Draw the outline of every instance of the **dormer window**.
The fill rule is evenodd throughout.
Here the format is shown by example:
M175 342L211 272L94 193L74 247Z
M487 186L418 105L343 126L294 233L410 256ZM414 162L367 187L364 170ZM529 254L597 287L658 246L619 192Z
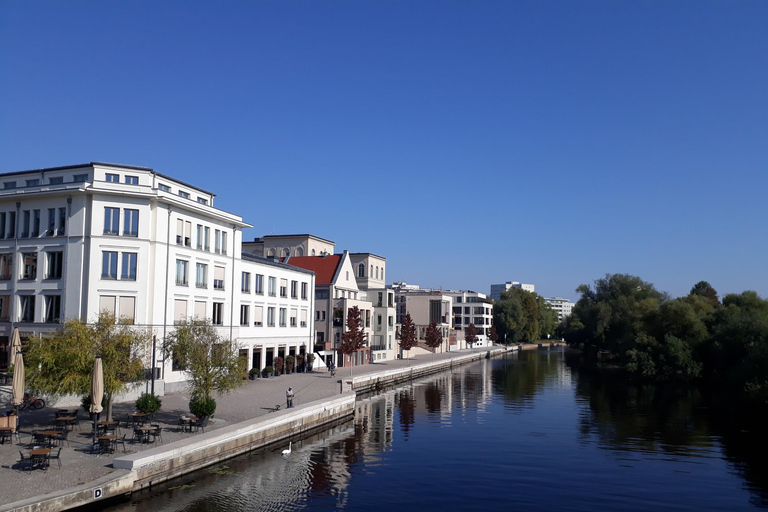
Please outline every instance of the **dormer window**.
M168 186L164 184L158 184L158 189L165 192L170 192L171 190L172 189Z
M73 178L73 182L86 182L88 178L88 175L86 174L82 174L78 175L74 175Z
M139 184L137 176L125 176L125 183L131 185L137 185Z
M186 192L182 191L180 191L179 190L178 195L183 198L188 199L190 198L190 194Z

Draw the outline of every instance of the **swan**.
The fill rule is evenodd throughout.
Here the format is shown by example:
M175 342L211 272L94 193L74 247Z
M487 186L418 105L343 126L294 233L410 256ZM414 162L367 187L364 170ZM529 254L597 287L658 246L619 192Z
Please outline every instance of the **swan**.
M292 442L289 442L289 448L282 451L282 455L290 455L291 453L291 448Z

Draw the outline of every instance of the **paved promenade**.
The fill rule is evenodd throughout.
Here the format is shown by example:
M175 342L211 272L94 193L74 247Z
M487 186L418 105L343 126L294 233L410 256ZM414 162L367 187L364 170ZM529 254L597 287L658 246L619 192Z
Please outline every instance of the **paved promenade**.
M0 510L6 504L57 490L61 490L87 483L112 473L112 458L123 453L119 446L115 455L91 453L90 424L83 413L79 427L69 435L70 445L65 444L61 452L62 468L54 460L49 470L20 471L16 469L20 450L26 454L32 440L31 431L46 428L55 410L47 407L38 411L20 411L21 444L15 439L0 446ZM281 408L285 408L285 392L289 385L295 392L294 406L340 394L340 381L350 378L350 368L341 368L333 379L326 371L285 375L275 378L246 381L242 387L217 399L217 410L206 431L268 414L279 404ZM181 432L177 426L178 417L188 413L189 394L183 392L166 394L162 399L162 407L153 422L163 425L163 444L195 436L197 434ZM435 360L444 360L471 353L465 350L440 354L425 354L406 360L386 361L352 368L353 376L365 375ZM134 411L134 402L113 405L113 420L121 420ZM127 442L128 453L151 448L156 445ZM121 428L119 437L126 433L129 440L132 436L132 429ZM11 408L3 395L0 400L7 402L4 410Z

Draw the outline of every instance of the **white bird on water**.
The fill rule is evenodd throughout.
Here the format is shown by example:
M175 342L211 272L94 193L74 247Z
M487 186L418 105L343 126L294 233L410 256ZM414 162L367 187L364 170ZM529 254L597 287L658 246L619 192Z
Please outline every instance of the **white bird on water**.
M292 442L289 442L289 448L282 451L282 455L290 455L291 453L291 448Z

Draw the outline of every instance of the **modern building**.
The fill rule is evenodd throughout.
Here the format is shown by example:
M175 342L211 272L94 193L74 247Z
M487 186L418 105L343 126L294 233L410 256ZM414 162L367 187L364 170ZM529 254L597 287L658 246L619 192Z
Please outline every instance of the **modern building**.
M493 345L489 338L493 321L493 307L492 302L488 296L482 293L470 291L451 291L443 292L452 298L453 302L452 311L453 328L456 332L457 339L461 341L465 340L466 327L471 324L475 326L477 334L478 341L474 346L479 348Z
M418 341L423 347L427 328L433 321L441 332L443 339L443 345L436 350L442 352L461 349L466 347L462 340L458 340L456 334L452 327L452 296L440 290L422 289L420 287L402 282L395 282L391 288L395 296L397 332L395 338L399 340L401 324L405 315L409 314L416 327ZM400 358L404 354L398 349Z
M511 288L518 288L527 291L531 292L535 292L535 286L532 284L525 284L515 281L507 281L506 283L500 284L492 284L490 292L491 299L498 302L501 298L501 293L510 289Z
M558 320L561 321L565 318L571 314L572 310L576 303L571 302L566 299L558 297L553 298L544 298L545 302L549 304L556 311L558 316Z
M311 350L312 344L315 276L313 272L253 256L241 257L243 228L251 227L240 216L214 208L215 194L144 167L96 163L0 174L0 347L6 347L14 326L25 336L43 335L59 329L62 322L71 318L92 321L104 310L123 320L153 332L160 344L175 324L191 317L208 318L223 338L235 340L249 366L265 367L278 355L298 354ZM182 371L158 356L156 370L167 389L185 385Z

